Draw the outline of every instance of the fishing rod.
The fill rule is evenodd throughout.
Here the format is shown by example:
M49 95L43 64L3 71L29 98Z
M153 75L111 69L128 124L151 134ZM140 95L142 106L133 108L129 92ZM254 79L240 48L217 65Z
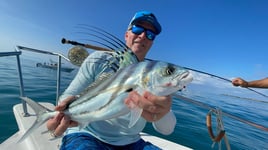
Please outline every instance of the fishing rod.
M208 75L214 77L221 79L225 81L233 83L232 82L231 80L230 80L216 75L202 71L190 68L186 67L183 68L194 71L200 73ZM247 89L254 92L267 98L268 98L268 96L262 93L247 87L244 87Z
M226 112L222 112L222 114L231 118L239 121L254 127L264 131L268 132L268 127L266 127L262 125L246 120L231 114ZM185 97L181 95L175 94L173 94L174 97L179 99L182 100L186 101L199 106L206 109L215 111L216 109L204 103L194 100L190 98Z
M101 51L105 51L109 52L113 51L113 50L101 47L88 44L86 44L75 41L68 40L64 38L62 38L61 43L64 44L69 44L77 46L82 46L86 48L97 50Z
M75 41L67 40L64 38L62 38L62 44L69 44L83 46L83 47L95 50L105 51L109 52L113 51L113 50L97 46L89 45L91 44L86 44ZM223 77L218 76L213 74L202 71L187 67L183 67L186 69L194 71L200 73L208 75L212 77L215 77L225 81L233 83L232 82L232 81ZM267 98L268 98L268 96L262 93L247 87L244 87L247 89L254 92ZM150 59L146 58L148 60L152 60L154 59Z

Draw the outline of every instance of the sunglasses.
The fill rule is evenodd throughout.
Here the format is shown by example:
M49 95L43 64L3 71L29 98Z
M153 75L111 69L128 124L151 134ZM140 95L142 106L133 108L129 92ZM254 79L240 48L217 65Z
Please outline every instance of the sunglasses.
M156 35L154 32L148 29L146 29L140 26L134 25L131 27L132 34L133 33L137 35L139 35L144 32L145 32L147 39L154 41L153 40L155 39Z

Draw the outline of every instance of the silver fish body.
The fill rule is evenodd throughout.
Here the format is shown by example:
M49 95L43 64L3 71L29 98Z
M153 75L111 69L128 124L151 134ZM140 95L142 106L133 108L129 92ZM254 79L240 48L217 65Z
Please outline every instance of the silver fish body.
M102 75L108 78L100 78L101 80L100 84L95 84L84 94L76 100L72 102L64 112L65 114L70 116L72 120L77 121L79 124L80 128L83 128L91 122L101 120L106 120L118 117L126 114L131 113L129 128L134 125L141 115L142 109L138 107L128 108L123 101L128 97L129 92L135 90L141 93L147 91L159 96L171 95L184 87L190 82L192 81L192 77L189 72L189 71L179 66L164 62L158 61L146 61L142 62L136 63L123 68L112 74ZM21 97L25 101L33 108L37 115L37 120L29 130L24 135L20 140L21 141L27 137L33 130L41 125L58 112L50 111L27 97Z

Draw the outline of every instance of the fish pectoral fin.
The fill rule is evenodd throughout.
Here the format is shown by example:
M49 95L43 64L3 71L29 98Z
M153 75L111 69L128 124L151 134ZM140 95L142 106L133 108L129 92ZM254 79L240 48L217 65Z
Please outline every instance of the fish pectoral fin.
M137 107L131 108L130 114L131 112L130 121L128 127L130 128L134 126L137 122L141 116L143 109L139 108L141 107L135 106Z
M80 130L86 127L89 123L85 122L87 123L79 123L79 127L78 125L79 129Z

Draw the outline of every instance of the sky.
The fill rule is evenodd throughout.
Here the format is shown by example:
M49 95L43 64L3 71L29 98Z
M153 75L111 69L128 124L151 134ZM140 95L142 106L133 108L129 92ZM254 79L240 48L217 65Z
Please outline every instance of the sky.
M217 75L229 79L236 77L241 77L247 80L253 80L268 77L268 66L267 62L268 50L268 1L264 0L157 0L136 1L124 0L30 0L25 1L19 0L0 0L0 51L13 51L16 45L20 45L29 47L57 52L67 55L68 49L73 46L60 43L63 37L72 40L80 40L85 39L85 34L78 34L82 31L77 26L83 24L96 26L105 30L124 41L124 34L128 25L130 20L137 11L146 10L153 12L157 17L163 29L160 35L156 37L154 44L146 58L156 59L165 61Z

